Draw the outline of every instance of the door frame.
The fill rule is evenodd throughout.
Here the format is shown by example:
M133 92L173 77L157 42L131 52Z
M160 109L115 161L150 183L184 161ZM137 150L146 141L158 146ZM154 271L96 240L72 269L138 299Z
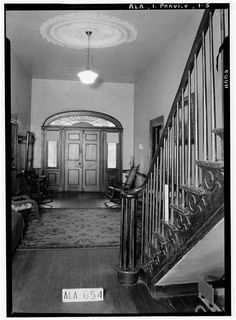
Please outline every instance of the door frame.
M100 143L99 152L100 156L99 181L99 192L105 192L108 184L112 180L121 181L122 177L122 160L123 156L122 152L123 148L123 128L120 122L112 116L103 113L92 111L80 110L78 111L60 112L49 117L45 120L42 127L42 145L41 166L43 170L48 177L50 189L51 188L56 191L65 191L65 139L67 130L79 130L100 131ZM106 126L92 126L90 125L86 126L86 124L69 126L55 125L51 125L51 123L61 117L71 116L69 115L82 115L100 118L111 122L115 126L110 127ZM57 168L48 168L46 164L47 144L46 135L48 131L59 131L58 156L58 164ZM119 142L117 145L117 165L115 169L107 169L107 152L106 133L109 132L118 132ZM52 177L54 182L50 184L50 177Z
M153 153L153 128L160 126L161 128L160 132L160 136L161 136L164 128L164 115L157 117L151 120L150 119L149 126L149 155L150 161L152 161Z

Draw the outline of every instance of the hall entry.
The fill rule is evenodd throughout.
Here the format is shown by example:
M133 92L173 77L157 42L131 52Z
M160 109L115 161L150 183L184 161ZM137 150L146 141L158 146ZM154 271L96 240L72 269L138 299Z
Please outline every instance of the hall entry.
M46 119L42 127L42 168L47 177L48 183L51 190L58 191L95 192L105 192L108 184L117 181L121 181L122 173L122 140L123 128L119 121L108 115L97 112L87 111L73 111L53 115Z
M100 160L99 162L100 157L99 153L100 147L100 131L78 130L69 130L65 132L66 136L65 141L65 191L77 191L94 192L99 191L100 187L99 178Z

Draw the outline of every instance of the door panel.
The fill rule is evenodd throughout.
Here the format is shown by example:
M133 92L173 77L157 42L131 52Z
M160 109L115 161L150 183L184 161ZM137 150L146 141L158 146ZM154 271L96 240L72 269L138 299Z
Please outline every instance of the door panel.
M85 172L85 185L88 186L96 186L97 184L97 174L96 170L94 170L86 169Z
M80 148L80 144L76 143L68 143L68 160L73 160L71 161L75 160L79 161L80 156L79 154Z
M80 170L76 169L69 169L68 172L68 185L79 185Z
M99 191L99 174L100 160L99 156L100 136L100 131L93 131L83 130L75 129L77 130L66 131L65 148L65 191Z
M88 144L88 142L85 146L85 160L88 161L97 161L97 145L95 144Z
M83 157L83 187L84 191L99 191L99 171L100 165L99 161L100 157L99 151L100 143L100 132L98 131L92 131L84 130L83 139L83 148L84 152Z
M65 191L81 191L83 190L82 181L82 131L75 130L77 131L66 131L65 148Z

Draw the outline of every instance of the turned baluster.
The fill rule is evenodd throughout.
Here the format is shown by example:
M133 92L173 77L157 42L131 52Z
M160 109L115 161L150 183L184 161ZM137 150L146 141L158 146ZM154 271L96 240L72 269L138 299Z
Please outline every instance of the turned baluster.
M210 12L209 23L209 44L210 72L210 88L211 108L211 159L212 161L216 161L216 156L217 152L216 147L216 135L214 129L215 131L216 125L216 113L215 92L215 83L214 62L214 54L213 33L212 12L211 14Z

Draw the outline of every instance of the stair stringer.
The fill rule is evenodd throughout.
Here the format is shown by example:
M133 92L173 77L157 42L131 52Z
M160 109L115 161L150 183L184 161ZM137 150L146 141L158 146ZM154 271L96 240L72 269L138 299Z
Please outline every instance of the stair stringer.
M197 163L202 172L202 186L198 188L186 186L181 186L185 190L186 198L185 206L174 204L169 205L173 208L175 217L173 225L168 224L163 221L162 225L165 230L164 235L158 234L155 235L157 245L149 247L153 254L141 268L140 279L146 282L152 294L155 296L155 292L154 287L156 283L202 239L206 236L209 231L224 217L224 170L223 163L206 161L198 161Z

